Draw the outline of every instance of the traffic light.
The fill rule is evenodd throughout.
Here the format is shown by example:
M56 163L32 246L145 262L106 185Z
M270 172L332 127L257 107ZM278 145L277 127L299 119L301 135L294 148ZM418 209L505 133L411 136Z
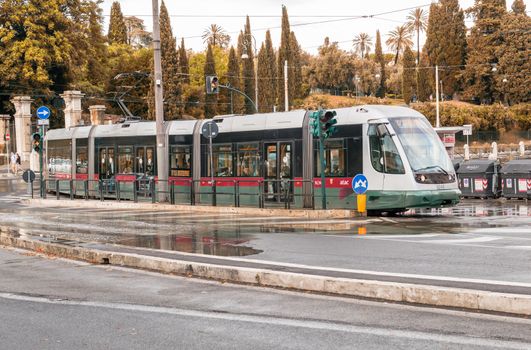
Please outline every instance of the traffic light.
M32 140L32 147L35 152L40 152L41 148L41 135L38 133L33 133L31 138Z
M310 123L311 130L310 131L314 137L319 137L319 133L320 123L319 121L322 111L315 111L317 112L312 112L310 118L311 118Z
M219 92L219 84L218 77L216 76L207 76L206 79L206 93L209 94L218 94Z
M321 114L320 121L321 129L321 133L324 139L325 139L331 136L337 132L337 128L333 125L337 124L337 120L335 118L337 114L335 111L328 111L323 114Z

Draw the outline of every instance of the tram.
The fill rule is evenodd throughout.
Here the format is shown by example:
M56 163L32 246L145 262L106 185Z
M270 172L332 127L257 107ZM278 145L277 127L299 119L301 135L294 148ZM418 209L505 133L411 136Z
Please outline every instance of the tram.
M75 180L77 187L84 180L104 182L112 185L113 181L128 183L140 178L156 178L178 187L187 187L198 195L210 191L212 177L218 187L230 192L238 181L239 192L248 194L241 202L255 200L249 194L261 192L267 201L282 201L280 193L291 193L289 200L302 207L308 207L307 197L320 194L322 170L325 174L325 182L328 208L356 209L356 197L351 186L351 180L357 174L363 174L368 178L367 209L373 213L405 211L410 208L426 208L456 205L460 198L454 168L442 143L426 118L418 112L410 108L394 106L366 105L357 107L334 109L337 113L337 133L324 142L326 168L321 170L319 159L319 141L313 138L310 129L311 111L302 110L261 114L216 116L213 120L219 128L219 134L213 140L211 169L209 140L201 136L202 125L209 120L182 120L165 122L165 130L167 150L165 159L157 160L155 123L151 121L128 121L111 125L83 126L50 130L45 137L46 147L47 180ZM165 161L169 172L160 177L157 173L157 161ZM312 202L318 209L320 199Z

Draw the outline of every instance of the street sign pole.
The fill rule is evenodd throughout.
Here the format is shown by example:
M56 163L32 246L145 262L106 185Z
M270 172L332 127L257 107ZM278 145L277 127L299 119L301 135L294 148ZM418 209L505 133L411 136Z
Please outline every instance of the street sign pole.
M40 129L40 131L42 143L40 148L39 151L39 161L40 179L39 183L40 193L40 197L43 198L44 196L44 190L43 185L44 181L43 168L43 155L44 135L44 130L45 126L41 124Z
M321 168L321 189L322 205L322 209L327 209L326 193L325 182L325 173L326 161L324 153L324 136L323 134L321 125L320 120L322 114L321 110L318 117L319 119L318 127L319 137L319 149Z
M212 191L213 193L214 183L214 178L213 159L213 154L212 135L212 124L210 123L208 123L208 131L210 136L209 139L209 147L210 163L211 183Z

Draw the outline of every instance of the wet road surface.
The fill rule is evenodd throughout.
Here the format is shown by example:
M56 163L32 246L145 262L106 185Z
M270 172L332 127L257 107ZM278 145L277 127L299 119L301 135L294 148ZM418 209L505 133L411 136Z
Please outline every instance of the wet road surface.
M365 301L249 287L163 275L108 266L88 264L40 257L30 253L10 250L0 250L0 344L7 349L278 349L529 349L531 342L531 321L527 319Z
M465 201L456 207L421 211L410 211L406 215L397 217L370 218L368 223L361 225L358 220L309 220L286 217L254 217L238 215L194 214L152 210L119 210L52 207L42 208L31 207L20 202L20 196L25 194L25 186L17 181L0 181L0 230L5 234L37 236L47 240L73 244L77 242L98 242L200 254L236 257L243 259L335 269L343 269L435 278L454 278L531 284L531 206L522 200Z

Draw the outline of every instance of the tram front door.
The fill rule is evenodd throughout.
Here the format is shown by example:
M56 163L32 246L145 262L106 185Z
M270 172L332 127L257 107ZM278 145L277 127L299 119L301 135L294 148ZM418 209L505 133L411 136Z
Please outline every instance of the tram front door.
M264 188L265 192L265 199L268 201L285 201L287 193L293 193L292 181L293 177L292 167L293 161L292 153L293 149L293 142L273 142L273 143L264 143L265 165L264 174L265 184Z

